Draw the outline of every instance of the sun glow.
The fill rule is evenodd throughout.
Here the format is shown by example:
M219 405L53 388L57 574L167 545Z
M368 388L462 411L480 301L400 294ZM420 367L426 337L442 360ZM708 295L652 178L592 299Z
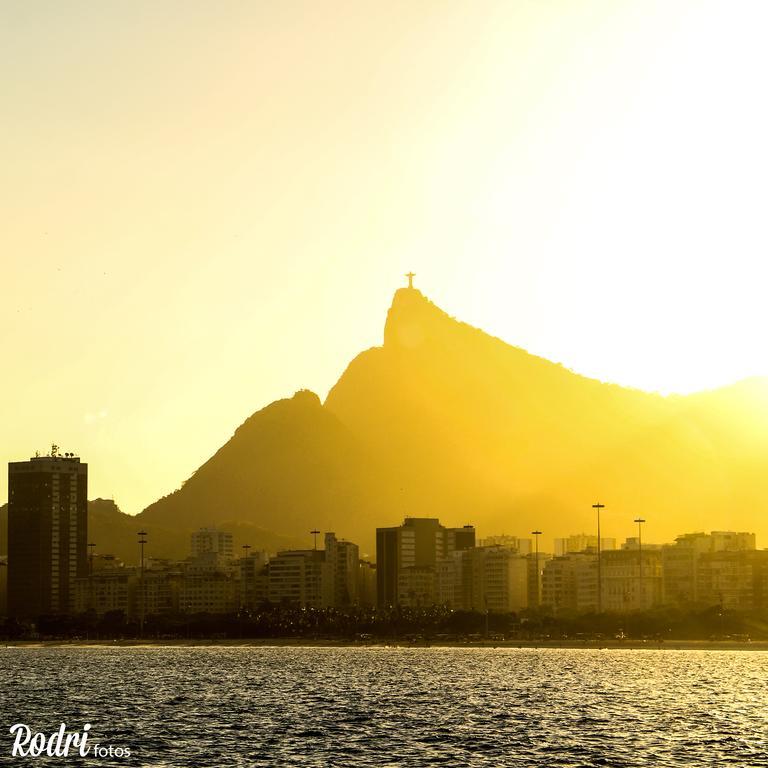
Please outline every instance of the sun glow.
M354 355L381 340L382 319L403 273L414 270L418 287L451 313L504 339L591 376L662 392L690 392L768 373L764 263L768 118L762 93L768 53L762 41L767 11L762 3L624 1L440 3L229 4L226 14L217 6L139 1L128 6L79 2L43 12L26 3L8 10L0 36L5 111L0 249L6 259L0 311L1 340L14 373L5 379L1 418L7 445L25 454L56 440L103 460L92 472L93 493L115 497L132 512L177 486L254 409L304 386L325 394ZM65 322L69 347L51 332L51 322Z

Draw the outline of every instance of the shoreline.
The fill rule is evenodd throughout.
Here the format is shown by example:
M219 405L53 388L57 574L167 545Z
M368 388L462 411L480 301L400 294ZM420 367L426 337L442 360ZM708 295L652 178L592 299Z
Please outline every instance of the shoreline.
M364 641L302 638L259 638L255 639L182 639L80 640L8 640L0 644L7 648L63 648L67 647L92 648L199 648L217 647L228 648L247 647L368 648L418 649L433 648L525 649L600 650L689 650L768 651L768 640L744 641L718 640L668 640L661 642L649 640L601 641L523 641L517 640L457 641L414 642L399 640L368 640Z

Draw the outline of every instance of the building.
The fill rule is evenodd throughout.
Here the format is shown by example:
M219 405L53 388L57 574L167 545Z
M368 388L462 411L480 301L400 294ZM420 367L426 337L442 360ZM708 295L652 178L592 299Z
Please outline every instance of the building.
M527 555L528 565L528 607L535 608L542 606L542 584L543 572L546 562L552 558L551 554L540 552L537 554L534 552Z
M768 608L768 551L749 549L721 549L701 554L697 569L697 598L700 605L710 607L717 606L726 610L752 610Z
M501 546L489 546L469 549L462 552L458 558L462 564L462 573L460 579L462 596L461 607L466 610L501 612L515 612L528 607L528 593L529 561L527 557L510 548Z
M196 614L200 613L215 614L227 614L236 612L238 605L237 583L229 572L221 570L186 573L179 583L178 601L179 609L182 613Z
M75 581L88 575L87 550L87 465L71 453L61 455L54 444L49 455L44 457L36 456L25 462L9 462L8 543L8 612L11 616L32 618L47 614L65 614L73 612L75 599Z
M184 580L184 573L181 564L172 564L168 562L157 561L149 568L145 567L143 575L140 573L131 614L140 617L181 612L181 593Z
M0 617L4 617L7 616L7 556L0 556Z
M476 546L502 546L516 551L520 554L525 555L532 553L534 548L532 539L528 538L522 538L512 535L501 534L503 535L492 535L478 541Z
M323 607L344 607L359 604L359 546L346 540L338 540L333 532L327 532L324 537L324 558L322 601Z
M454 552L450 557L442 559L436 564L434 582L434 599L437 604L454 610L463 609L465 592L469 589L463 584L465 570L462 556L463 552Z
M589 552L575 552L553 557L544 564L542 576L542 605L556 613L569 612L575 613L596 611L598 606L597 591L598 577L597 554Z
M238 560L239 583L238 604L239 609L252 610L268 600L268 565L269 559L265 550L250 553L245 557Z
M597 551L597 535L583 534L574 534L564 538L556 538L554 541L554 548L555 556L560 556L573 553ZM616 539L601 537L601 551L616 550Z
M320 608L322 604L322 579L325 554L324 550L292 550L279 552L271 558L267 568L267 595L269 602L304 608Z
M643 542L642 543L639 537L635 536L631 537L627 537L621 547L622 550L637 550L641 548L644 550L661 550L662 546L663 545Z
M437 565L442 560L450 558L453 552L462 551L475 546L475 530L472 525L459 528L446 528L435 518L406 518L401 526L377 529L377 603L381 608L397 605L429 605L435 602L437 595Z
M701 554L711 551L712 543L710 536L702 532L686 534L677 537L674 544L662 547L663 601L668 604L674 604L683 606L697 603L699 590L698 583L698 561Z
M701 532L685 534L677 537L674 544L662 546L662 598L665 603L683 606L702 603L711 604L719 603L719 597L712 603L714 592L711 572L703 573L700 568L701 559L705 555L726 552L744 552L755 551L756 540L754 533L717 531L709 534ZM709 580L706 585L701 585L699 580L703 577ZM716 560L709 559L713 568Z
M397 592L397 604L402 607L413 608L424 608L436 604L436 568L431 566L410 566L398 571Z
M360 560L358 564L358 602L360 606L371 607L376 605L376 565L370 561L364 560Z
M712 544L711 548L713 552L739 552L752 551L756 549L756 533L724 531L713 531L710 535Z
M97 569L94 559L94 568L89 576L76 579L75 585L75 613L84 613L92 611L99 616L112 612L121 612L127 617L131 616L136 605L139 580L139 569L126 567L119 561L113 558L110 565L103 559Z
M233 535L231 533L211 527L206 527L198 530L191 534L191 557L196 558L204 555L207 553L215 553L222 562L227 562L233 560L234 556Z
M662 595L662 567L661 552L657 549L625 549L602 552L602 607L603 611L626 612L649 609L661 603Z
M278 552L276 556L272 557L264 570L267 600L272 603L293 605L304 608L336 608L361 604L361 588L367 591L367 599L372 599L370 580L375 576L375 568L368 563L362 577L358 545L336 537L334 533L329 532L324 535L324 548L320 550L293 550ZM361 584L361 578L366 578L367 582Z

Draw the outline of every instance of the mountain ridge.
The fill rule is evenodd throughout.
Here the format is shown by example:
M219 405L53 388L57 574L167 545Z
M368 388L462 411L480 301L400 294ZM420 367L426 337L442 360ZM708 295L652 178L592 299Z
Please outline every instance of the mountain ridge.
M763 470L768 449L768 381L755 376L722 388L686 395L663 395L594 379L508 343L452 317L416 289L404 287L395 293L385 321L382 342L354 356L323 401L308 389L269 404L245 419L228 440L179 487L133 517L100 510L92 519L104 546L131 550L139 526L149 531L155 554L175 557L185 555L189 532L200 525L226 525L237 530L235 543L272 548L309 545L311 529L333 530L372 553L375 527L399 523L406 516L434 516L451 525L476 524L481 535L544 530L547 538L594 529L593 501L605 501L605 535L632 534L634 517L646 517L649 541L667 541L688 530L738 528L768 535L760 514L768 505L768 474Z
M218 515L212 496L229 482L240 489L230 500L237 515L282 533L320 527L357 540L370 550L375 527L397 523L405 515L435 515L450 524L477 523L482 533L524 531L546 526L553 536L593 528L591 503L602 496L622 518L655 517L655 538L667 540L699 524L704 514L714 527L748 526L755 515L733 514L747 497L760 506L768 502L768 484L759 477L761 451L768 446L768 429L747 424L762 382L756 378L694 395L663 395L594 379L507 343L450 316L416 289L404 287L395 293L385 321L382 344L355 355L321 404L315 393L301 395L311 406L272 431L260 429L251 436L263 456L278 451L286 460L258 484L224 467L243 460L249 425L261 425L275 403L250 416L227 443L171 497L186 504L195 522ZM147 524L180 515L182 505L160 500L139 515ZM761 408L768 424L767 397ZM291 461L305 469L290 472Z

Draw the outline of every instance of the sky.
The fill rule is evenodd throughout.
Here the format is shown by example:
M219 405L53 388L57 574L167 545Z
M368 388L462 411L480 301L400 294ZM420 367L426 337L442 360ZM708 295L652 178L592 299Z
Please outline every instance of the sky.
M381 341L386 308L410 269L419 288L448 313L515 344L595 378L664 393L697 391L768 373L766 289L768 114L763 82L768 56L763 40L768 11L764 3L696 0L476 0L269 2L172 0L111 3L0 0L0 212L0 339L5 364L0 382L0 461L23 460L55 443L89 461L90 497L112 497L131 514L179 486L254 411L305 386L324 396L353 356ZM5 475L1 476L0 501L8 495Z

